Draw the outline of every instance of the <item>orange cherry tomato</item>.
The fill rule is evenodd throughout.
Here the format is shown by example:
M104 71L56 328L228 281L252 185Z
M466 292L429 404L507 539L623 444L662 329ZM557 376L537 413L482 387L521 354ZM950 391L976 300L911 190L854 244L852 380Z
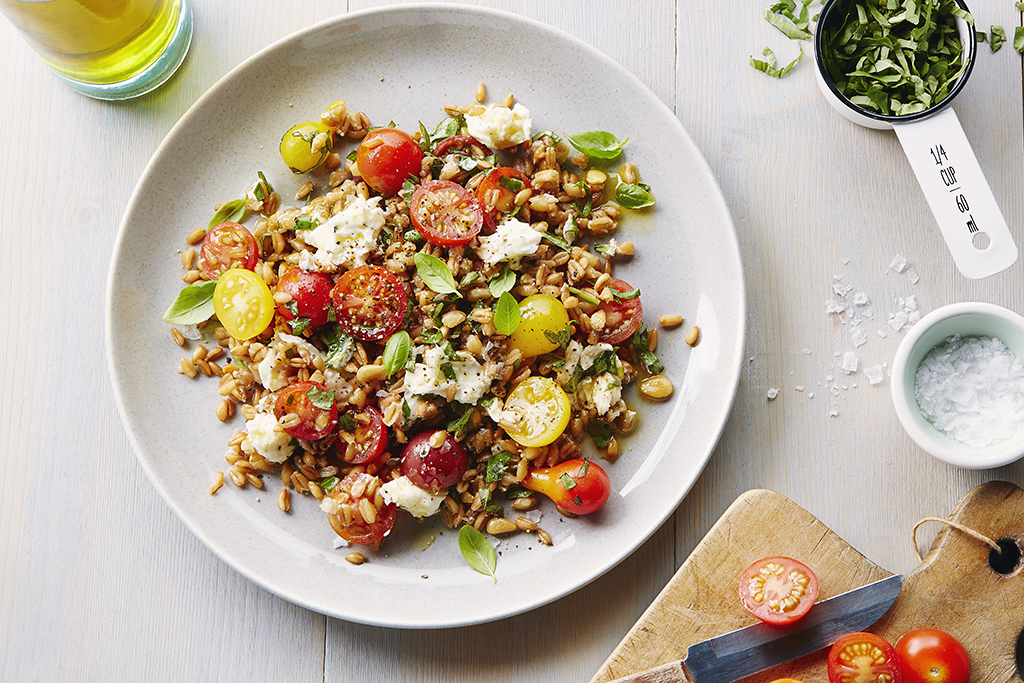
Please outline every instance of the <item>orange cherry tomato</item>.
M795 622L808 612L818 596L818 580L812 570L803 563L788 557L769 557L756 561L747 568L740 581L739 598L744 607L760 620L768 623L781 625Z
M586 459L572 459L550 468L531 468L521 483L527 489L544 494L565 510L575 514L583 515L592 513L599 509L607 502L611 492L610 480L604 470L596 464Z

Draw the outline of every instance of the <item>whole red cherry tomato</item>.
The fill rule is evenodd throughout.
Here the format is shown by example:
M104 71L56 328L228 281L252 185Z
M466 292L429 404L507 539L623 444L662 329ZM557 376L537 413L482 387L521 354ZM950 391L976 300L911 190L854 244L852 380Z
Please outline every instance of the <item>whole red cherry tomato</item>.
M942 631L929 628L920 628L908 632L899 638L894 646L901 665L904 683L967 683L970 673L970 662L964 646L954 637Z
M314 329L327 323L329 318L329 310L331 303L330 293L333 283L330 277L324 273L306 271L294 265L283 273L275 288L276 292L286 293L292 298L291 302L284 304L278 302L276 307L279 315L286 321L297 319L309 319L309 329Z
M818 581L813 571L803 563L788 557L769 557L756 561L747 568L740 581L739 594L742 605L762 622L781 625L795 622L810 610L818 595Z
M356 161L359 172L364 181L373 189L382 195L395 195L401 190L406 179L411 176L418 178L424 154L420 147L408 133L392 128L377 128L367 133L358 148Z

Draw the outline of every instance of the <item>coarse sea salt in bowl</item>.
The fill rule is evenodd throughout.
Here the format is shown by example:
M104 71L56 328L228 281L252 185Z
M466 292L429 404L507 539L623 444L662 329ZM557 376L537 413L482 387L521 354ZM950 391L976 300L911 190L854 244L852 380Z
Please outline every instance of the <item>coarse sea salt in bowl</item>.
M1024 317L999 306L985 303L961 303L943 306L923 317L902 340L893 362L891 388L892 399L899 420L909 435L922 449L943 462L970 469L994 468L1014 462L1024 456L1024 412L1019 413L1016 430L1009 436L988 445L973 446L951 437L939 429L922 414L916 390L917 375L923 361L933 349L943 346L954 334L965 340L975 338L999 340L1013 356L1012 361L1024 360ZM989 385L1000 385L1006 395L997 397L1024 404L1024 377L1012 381L1008 378L1017 375L1012 370L998 378L973 378L982 380L976 395L985 402L993 398ZM1005 417L986 415L966 417L978 421L996 419L1006 423ZM968 377L966 385L975 383ZM1004 368L1007 358L1001 358Z

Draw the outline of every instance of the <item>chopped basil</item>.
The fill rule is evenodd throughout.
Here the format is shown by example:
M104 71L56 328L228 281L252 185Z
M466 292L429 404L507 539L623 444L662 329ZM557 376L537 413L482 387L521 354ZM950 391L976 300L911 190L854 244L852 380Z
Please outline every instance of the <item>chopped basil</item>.
M439 142L444 139L458 134L465 125L465 121L464 116L460 115L456 117L448 117L438 123L430 134L431 141Z
M799 40L810 39L813 35L809 28L808 6L812 0L801 0L801 7L799 15L793 14L797 3L793 0L785 0L763 9L764 18L790 39Z
M461 280L459 284L460 288L468 286L472 283L480 276L479 272L474 270L467 273Z
M311 386L305 393L307 397L314 406L322 410L330 410L334 405L334 390L323 390L316 386Z
M602 449L607 447L609 443L611 435L611 427L609 423L596 419L590 420L587 426L587 431L597 448Z
M409 333L404 330L399 330L391 335L386 344L383 354L383 365L389 378L400 369L404 367L408 359L411 346L411 339Z
M496 298L500 297L503 293L508 292L515 286L516 278L516 273L506 264L500 273L487 282L489 290L492 296Z
M245 203L243 199L236 199L222 204L217 210L211 219L208 225L208 230L223 222L234 222L239 223L244 220L246 213Z
M532 140L536 141L540 140L545 137L550 137L553 145L558 145L562 141L560 137L551 131L549 130L544 130L537 133L532 136Z
M562 236L566 244L571 246L579 236L580 230L575 215L570 212L562 226Z
M587 155L592 159L607 161L613 160L621 154L623 146L627 143L628 139L620 141L612 134L605 131L589 131L582 133L567 136L570 143L577 149Z
M420 139L419 146L424 154L430 154L432 151L432 145L431 136L422 122L419 122Z
M449 381L456 382L458 378L456 373L451 363L452 362L445 362L440 365L442 371L445 376Z
M358 149L353 149L346 157L347 160L351 162L356 162L358 157Z
M519 305L510 292L506 291L501 293L495 306L494 317L494 322L495 328L499 333L507 336L514 333L519 324L521 316Z
M316 220L307 214L301 214L295 218L294 226L294 230L298 231L301 230L309 230L314 229L317 225Z
M342 430L349 432L353 432L357 429L358 425L353 414L346 412L338 416L338 424Z
M450 361L458 361L459 357L453 346L449 340L445 339L438 344L438 345L442 350Z
M585 217L589 216L592 206L593 197L590 189L582 179L576 183L576 186L584 191L585 201L582 206L577 202L576 207L581 217Z
M339 483L339 479L335 476L331 476L319 482L320 488L326 491L331 491Z
M638 358L644 365L650 374L658 374L664 371L664 367L655 354L648 348L648 330L642 325L632 337L631 342Z
M468 429L470 419L473 411L471 407L466 407L461 414L455 419L447 423L446 428L447 432L457 439L464 435Z
M558 480L567 491L571 491L577 484L576 480L568 473L563 473Z
M572 322L567 322L563 329L557 332L553 332L547 329L544 330L545 337L552 343L557 344L564 350L571 340L572 330Z
M184 287L163 316L163 320L168 323L185 325L196 324L206 321L214 315L213 297L216 281L205 281Z
M424 343L431 345L439 345L445 340L439 329L432 329L430 330L424 330L421 332L421 336Z
M1005 31L1002 26L992 25L990 32L991 37L990 42L990 48L993 53L998 51L1006 40L1006 36Z
M773 52L769 47L765 47L761 54L767 58L764 61L755 59L752 55L749 59L750 66L763 72L772 77L779 78L786 76L796 65L802 58L804 53L801 47L800 54L787 65L781 69L776 68L776 57Z
M506 499L511 500L530 497L534 494L532 491L525 489L513 489L505 492Z
M408 400L403 399L402 406L403 422L408 422L411 416L411 409L407 401Z
M491 577L496 584L496 567L497 557L494 549L483 533L469 525L463 525L460 529L458 539L459 548L464 558L471 568L480 573Z
M402 198L407 204L411 203L412 195L418 185L418 181L410 176L404 180L402 188L399 193ZM418 231L411 230L406 233L406 239L409 239L408 234L414 232L418 235Z
M586 303L593 305L599 305L601 302L599 298L594 295L574 287L569 287L569 291L575 296Z
M455 294L460 297L453 275L445 262L434 256L423 253L415 253L414 260L418 274L425 284L432 290L441 294Z
M492 454L487 461L485 473L485 482L489 483L500 481L505 474L507 464L511 456L508 452L503 452Z
M625 208L634 209L639 209L655 205L655 201L650 192L650 187L642 183L638 184L620 183L616 189L616 201Z
M267 194L267 197L260 197L261 200L266 199L269 195L275 193L273 188L262 171L258 171L258 175L263 185Z
M285 308L290 312L293 317L298 317L298 307L297 303L294 299L289 301L284 304Z
M406 231L403 235L403 240L416 244L418 244L424 241L424 237L415 229L411 229Z
M597 355L594 360L592 365L584 371L584 376L595 376L605 373L609 373L617 375L619 370L619 362L616 352L613 348Z
M545 239L563 251L569 252L570 248L565 239L554 234L541 232L541 237Z
M288 321L293 333L296 335L301 335L309 326L311 322L311 319L307 317L297 317L289 321Z
M494 516L499 517L504 517L504 510L502 506L495 504L490 504L485 506L485 511ZM488 489L484 489L485 491Z
M516 178L509 176L501 176L498 180L498 185L503 188L511 192L516 193L520 192L524 186L522 181Z
M336 324L328 326L321 327L319 335L321 339L328 347L325 363L331 368L339 369L351 359L355 350L355 343L352 337L345 333Z
M629 300L637 298L640 296L640 291L638 287L624 292L611 287L613 298L619 301Z
M618 251L617 246L613 243L595 243L594 247L596 251L610 258L616 255Z

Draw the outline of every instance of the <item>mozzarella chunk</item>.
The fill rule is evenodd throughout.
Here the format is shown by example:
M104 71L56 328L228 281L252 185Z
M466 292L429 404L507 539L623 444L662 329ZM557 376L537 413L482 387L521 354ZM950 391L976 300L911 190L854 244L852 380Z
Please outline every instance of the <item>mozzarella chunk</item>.
M476 254L489 266L493 266L502 261L508 261L517 264L520 258L531 255L537 251L542 238L541 233L534 229L530 225L515 218L508 218L497 229L493 235L480 237Z
M401 476L387 483L380 487L381 494L386 503L392 503L418 518L424 518L437 513L447 494L435 495L416 486L406 476Z
M406 373L405 386L407 395L430 395L447 396L448 388L455 385L455 400L463 404L472 405L481 399L487 391L490 385L483 368L469 352L457 351L458 360L449 361L441 347L430 346L423 353L423 362L415 364L414 368ZM442 367L445 362L450 363L456 377L454 381L448 379Z
M294 447L291 443L292 438L284 432L275 416L271 413L260 412L246 422L247 438L252 447L263 457L270 462L282 463L292 455Z
M301 232L301 236L308 246L316 249L315 253L303 252L300 256L299 266L306 270L336 271L339 267L351 268L366 264L366 258L376 245L381 230L385 223L385 212L379 205L380 197L373 197L368 200L357 194L349 196L344 208L311 230Z
M482 143L492 148L503 149L517 145L529 139L531 135L532 123L528 109L521 104L516 103L511 109L501 104L493 104L483 107L481 111L474 108L478 113L467 113L465 117L468 133Z
M576 391L576 395L585 409L595 409L598 415L605 415L621 398L621 390L622 386L621 379L615 375L607 372L593 377L587 377L580 381Z

